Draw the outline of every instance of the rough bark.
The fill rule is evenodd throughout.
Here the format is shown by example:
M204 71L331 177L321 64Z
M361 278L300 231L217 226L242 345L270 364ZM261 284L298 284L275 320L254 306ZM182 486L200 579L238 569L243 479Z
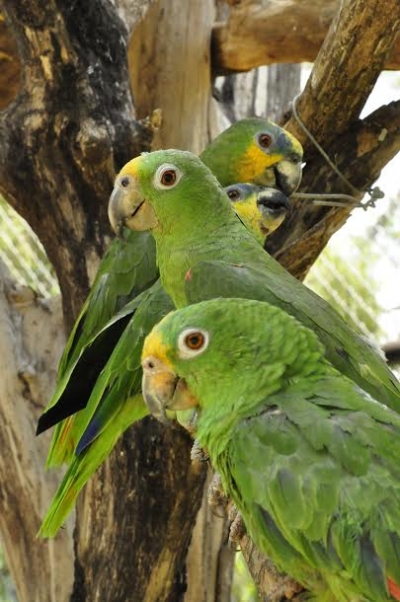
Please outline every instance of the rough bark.
M136 111L139 118L143 117L156 108L162 107L162 123L154 138L153 149L167 147L186 149L199 154L210 141L208 122L211 86L210 71L210 41L211 29L214 18L214 6L212 0L205 0L201 2L182 2L178 0L156 0L150 8L145 18L132 32L129 47L129 71Z
M251 539L245 534L240 541L240 547L245 560L256 586L261 599L267 602L301 602L304 598L304 589L289 576L278 571L275 565L258 550Z
M48 301L38 298L30 288L17 286L11 279L4 265L0 262L0 424L0 441L1 445L0 464L1 493L0 498L0 526L2 545L5 551L7 563L15 579L18 598L21 602L67 602L71 590L73 574L72 561L71 522L55 541L42 541L35 538L40 522L57 482L57 476L52 473L45 473L43 467L49 443L48 435L37 441L34 436L35 424L53 387L58 360L65 342L62 326L61 299L57 298Z
M340 6L340 0L319 0L312 2L305 0L295 0L267 2L260 0L227 0L230 8L228 17L215 24L212 39L213 44L212 61L214 73L218 75L233 72L247 71L259 66L275 63L314 62L327 34L330 25ZM400 36L383 65L388 69L400 69ZM383 3L378 4L375 20L381 17L380 10Z
M293 0L286 2L263 3L262 0L230 0L230 11L219 11L224 15L227 12L227 18L221 19L214 25L212 38L213 44L212 60L214 73L219 74L248 71L262 65L277 63L306 62L314 61L325 38L331 22L339 6L339 0L321 0L311 3L306 0ZM20 65L17 51L10 32L5 29L0 20L0 108L4 107L18 94ZM128 3L121 0L117 3L118 11L130 30L141 19L150 2ZM398 38L385 64L386 69L400 69L400 39Z
M383 167L400 150L399 102L381 108L362 121L358 120L360 113L384 65L400 23L400 4L395 0L377 4L377 0L353 0L344 2L333 22L306 86L297 104L297 109L302 121L356 189L364 191L375 181ZM317 208L302 200L298 200L294 202L291 216L277 232L269 238L267 248L272 252L277 252L280 261L297 277L303 278L331 236L346 220L351 210L351 205L338 209ZM316 149L292 116L286 125L300 140L304 146L306 163L301 190L315 193L332 192L352 194L352 190L341 182ZM380 20L374 18L379 8Z
M0 12L0 110L6 107L15 97L19 90L21 70L21 66L15 39L12 35L10 28L7 28L4 16Z
M400 4L395 0L388 0L383 3L378 0L344 0L333 21L304 90L298 102L298 111L303 121L324 145L329 145L357 119L377 80L384 67L386 59L391 50L400 25ZM304 145L308 155L318 153L293 118L287 125ZM379 19L375 18L379 11Z
M94 602L152 602L156 601L176 602L183 601L187 585L184 560L186 555L195 518L201 503L205 468L188 463L192 441L185 431L179 428L168 430L152 418L148 418L124 435L108 461L103 464L95 479L91 480L78 509L78 528L75 538L77 542L77 559L73 600L82 600Z
M346 133L342 134L329 148L329 153L344 176L360 191L364 191L375 182L384 166L400 151L400 100L382 107L363 120L355 121ZM303 279L330 238L345 222L352 210L351 204L340 208L315 207L308 201L294 200L291 215L281 229L278 236L272 235L268 240L266 247L296 277ZM328 192L352 194L351 190L339 179L322 157L315 157L305 169L301 190L315 193ZM362 193L355 196L361 199Z
M105 236L110 233L106 211L107 200L117 168L133 155L141 151L148 142L140 125L132 119L133 109L129 96L125 49L126 30L108 0L97 0L90 10L83 3L51 2L45 6L37 0L21 3L5 0L4 9L10 26L17 40L20 58L23 65L21 91L18 99L3 112L0 124L0 189L4 196L31 225L41 240L58 276L63 297L64 313L70 325L77 314L88 291L90 272L105 249Z

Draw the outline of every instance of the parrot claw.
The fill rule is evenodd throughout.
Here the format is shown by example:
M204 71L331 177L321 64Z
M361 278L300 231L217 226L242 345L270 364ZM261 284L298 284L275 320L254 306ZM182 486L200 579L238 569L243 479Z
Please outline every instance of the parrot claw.
M208 462L209 460L209 455L200 445L199 441L196 438L191 449L190 456L192 462L195 463L201 463Z
M303 589L294 579L288 576L284 577L281 573L279 576L280 584L279 586L270 591L268 596L265 602L279 602L282 600L292 600L296 596L296 600L301 600L304 598L302 596L298 597L295 595L299 594ZM305 593L304 602L309 598L309 593Z
M225 494L223 490L220 474L214 473L213 477L209 486L207 495L208 503L213 514L219 518L223 518L226 516L227 512L228 499Z
M228 544L231 550L235 551L239 551L240 547L239 545L241 540L246 533L246 528L242 518L241 513L237 509L231 501L228 508L228 517L231 522L229 532Z

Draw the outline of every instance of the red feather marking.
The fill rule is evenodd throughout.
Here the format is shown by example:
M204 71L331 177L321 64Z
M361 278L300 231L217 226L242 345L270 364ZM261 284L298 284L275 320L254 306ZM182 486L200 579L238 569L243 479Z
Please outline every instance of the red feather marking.
M394 581L389 578L387 578L387 584L389 592L392 596L396 600L400 601L400 586L395 583Z
M191 274L191 270L189 269L186 273L185 277L185 281L190 281L192 276Z

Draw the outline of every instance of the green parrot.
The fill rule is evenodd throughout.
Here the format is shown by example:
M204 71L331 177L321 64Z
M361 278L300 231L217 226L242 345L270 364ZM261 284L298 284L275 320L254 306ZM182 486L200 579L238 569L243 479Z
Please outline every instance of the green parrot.
M157 259L162 285L177 308L211 298L233 296L260 300L279 306L315 332L325 347L327 359L343 374L353 380L363 389L397 411L400 411L400 388L399 383L382 358L374 349L352 330L330 305L293 277L261 248L232 211L226 195L211 172L200 159L185 151L163 150L140 156L125 165L118 176L109 204L109 216L115 232L126 226L137 230L151 230L156 241Z
M140 295L125 305L98 333L94 328L92 338L87 340L68 370L64 370L63 382L59 386L69 387L68 395L78 395L80 391L90 406L87 412L70 416L56 427L48 457L47 467L57 466L71 459L75 451L79 453L101 432L106 428L109 421L113 419L113 413L117 408L113 393L121 387L120 380L124 382L127 392L132 386L125 383L125 375L121 364L114 358L108 365L107 362L122 334L127 330L131 333L131 327L126 327L142 301ZM281 224L290 208L289 200L280 190L270 188L238 183L225 188L233 208L246 226L260 243L264 243L265 238ZM171 302L162 296L166 312L172 310ZM118 388L110 386L115 377L118 383ZM92 416L98 405L102 407L96 416ZM136 413L132 411L132 423L136 421ZM87 300L93 304L92 293ZM163 317L161 312L154 323ZM109 407L114 407L113 411L109 413ZM77 324L72 334L74 336L77 328ZM106 395L109 400L104 404ZM153 289L158 293L158 286ZM102 367L101 360L105 363ZM138 408L140 415L142 410Z
M114 240L100 265L96 279L68 340L59 367L56 389L45 411L39 419L37 435L86 406L93 387L129 319L113 321L112 319L124 305L154 283L158 276L155 258L155 244L152 236L145 232L139 233L125 230L123 240ZM267 186L275 186L288 196L297 188L301 178L302 147L294 137L277 125L265 119L251 118L238 121L218 136L201 155L202 159L216 175L223 187L238 182L247 182ZM53 451L57 448L65 426L59 426L55 433L48 463L53 466ZM103 337L96 338L110 320L114 327L105 332ZM123 189L124 182L121 178L120 184ZM93 346L94 338L99 345ZM83 355L85 360L77 362ZM73 424L69 420L68 428Z
M195 407L197 411L196 438L209 454L213 467L219 472L224 489L240 511L248 532L260 550L273 560L279 569L289 574L310 591L312 599L318 602L389 602L400 598L400 415L374 399L333 367L316 335L282 309L261 301L219 298L191 305L171 313L158 324L145 340L142 357L144 397L153 414L164 422L166 410L180 411Z
M43 537L53 537L65 520L75 503L80 490L112 450L118 439L126 429L149 413L141 394L141 381L142 375L140 359L144 337L165 315L175 308L158 280L149 290L142 293L125 306L111 321L124 323L127 315L129 320L106 365L98 377L86 408L77 415L67 418L59 428L56 444L52 447L49 456L55 466L68 461L69 466L42 524L39 535ZM250 226L258 229L250 231L264 243L265 232L270 232L278 227L289 208L289 201L280 191L247 184L237 184L224 188L234 209L238 208L241 219ZM82 355L83 369L90 362L91 350L91 344ZM105 336L109 327L109 322L97 336ZM89 359L84 358L89 353Z

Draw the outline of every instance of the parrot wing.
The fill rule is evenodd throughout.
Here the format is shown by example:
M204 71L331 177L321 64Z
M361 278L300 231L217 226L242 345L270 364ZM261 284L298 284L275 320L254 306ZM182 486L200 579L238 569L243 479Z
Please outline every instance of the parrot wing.
M64 376L64 389L59 383L60 396L56 405L51 408L39 418L37 434L56 424L46 463L47 468L58 466L70 460L75 451L78 442L88 423L88 418L93 412L93 408L90 415L86 410L91 394L111 355L115 346L123 333L145 294L144 292L126 305L88 344L84 346L79 357Z
M141 394L141 381L142 377L141 360L141 353L144 339L154 326L168 313L174 309L172 302L163 289L158 280L147 292L143 293L139 307L131 319L115 348L109 360L96 383L85 410L85 427L82 431L76 450L78 456L95 438L100 436L107 429L112 429L115 416L126 403L130 403L131 409L130 419L125 428L143 417L148 412Z
M264 301L281 308L317 333L326 350L326 357L338 371L352 379L363 389L396 411L400 413L400 384L383 359L372 346L350 328L331 306L305 286L291 277L277 262L271 260L268 270L247 264L234 264L216 260L198 262L187 273L185 279L185 290L188 304L218 297L234 297Z
M57 426L55 431L47 460L47 467L56 466L69 461L75 452L78 456L106 427L113 429L114 419L124 404L129 403L131 410L130 418L125 428L143 417L144 403L140 394L141 388L141 372L140 355L144 337L163 316L174 308L158 280L149 290L142 293L123 308L119 314L113 318L84 350L77 364L76 374L68 381L72 383L77 382L78 368L83 377L86 365L92 356L96 357L102 338L109 336L109 331L121 322L123 323L123 332L115 346L107 362L100 366L96 380L87 392L87 403L86 407ZM65 405L58 410L69 412L69 395L65 395Z
M156 267L156 255L154 239L149 233L139 233L126 230L124 239L114 239L100 266L93 286L70 335L59 365L57 387L45 411L46 419L39 423L38 434L65 417L62 413L51 420L49 410L58 404L64 394L76 364L83 351L106 324L129 300L138 295L154 283L158 277L158 271ZM98 367L104 365L104 354L110 354L123 329L123 320L113 330L109 330L106 337L99 343L99 354L96 360L88 354L89 361L85 367L83 363L79 364L84 371L85 378L75 379L71 388L78 387L67 397L71 414L84 407L87 396L97 378ZM83 383L85 391L79 390ZM61 401L63 407L67 402Z
M102 329L95 332L92 339L88 339L85 345L81 348L80 353L67 367L58 383L53 399L57 396L57 400L54 405L48 407L38 421L37 434L43 432L57 423L84 408L87 403L93 388L101 371L107 362L114 348L140 303L144 293L142 293L131 301L107 323Z
M118 311L128 301L153 284L158 277L158 271L156 267L156 252L154 239L149 232L133 232L125 229L123 238L114 238L109 248L101 262L89 295L76 321L61 359L59 368L61 373L65 372L72 361L80 354L81 350L93 337Z
M65 476L57 491L42 524L39 535L43 537L53 537L71 510L81 489L112 450L117 440L129 426L141 419L149 413L141 394L141 352L145 335L174 307L158 281L154 286L140 296L140 308L134 315L117 344L110 358L96 383L86 408L72 418L70 431L60 435L54 443L54 450L49 458L52 465L66 460L70 462ZM53 455L57 462L51 461Z
M235 428L221 470L230 493L240 509L252 537L282 570L286 571L315 593L328 583L333 593L332 598L317 597L326 600L360 600L360 591L368 599L377 602L387 602L400 581L400 508L398 502L400 491L400 417L372 399L351 382L339 375L324 377L308 378L291 386L285 391L268 398L268 406L253 416L239 422Z
M112 450L120 436L124 431L131 418L132 407L127 403L120 408L120 412L116 414L113 428L104 431L103 436L95 439L92 444L79 456L73 457L65 475L60 485L44 518L38 535L41 537L53 537L65 521L75 504L78 495L82 488L100 465L106 458Z

